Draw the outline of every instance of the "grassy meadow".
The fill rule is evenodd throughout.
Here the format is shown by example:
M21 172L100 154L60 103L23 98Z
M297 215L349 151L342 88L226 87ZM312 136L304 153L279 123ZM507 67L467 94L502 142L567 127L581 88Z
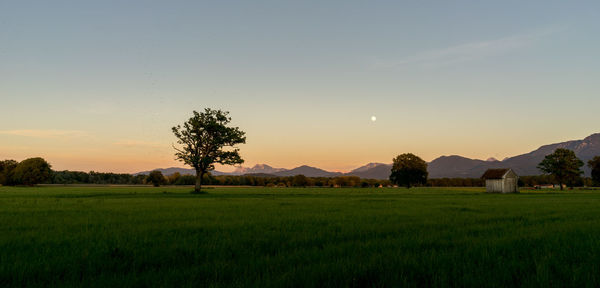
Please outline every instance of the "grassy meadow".
M171 187L0 187L0 286L174 286L219 287L225 286L290 287L338 286L365 287L479 286L600 287L600 191L554 191L499 195L484 194L482 188L347 189L333 188L210 188L206 194L189 194L191 188Z

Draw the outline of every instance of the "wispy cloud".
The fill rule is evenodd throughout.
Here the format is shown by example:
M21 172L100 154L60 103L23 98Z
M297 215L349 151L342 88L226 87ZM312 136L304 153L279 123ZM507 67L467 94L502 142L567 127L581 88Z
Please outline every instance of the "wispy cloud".
M86 132L77 130L59 130L51 129L47 130L31 129L25 129L21 130L0 130L0 135L22 136L26 137L43 138L50 138L69 137L86 136L87 134Z
M436 67L477 60L504 54L517 49L528 46L551 34L555 33L565 28L550 29L523 34L518 34L490 40L471 42L449 47L424 51L401 59L396 61L390 60L378 60L373 63L373 68L398 68L407 66Z

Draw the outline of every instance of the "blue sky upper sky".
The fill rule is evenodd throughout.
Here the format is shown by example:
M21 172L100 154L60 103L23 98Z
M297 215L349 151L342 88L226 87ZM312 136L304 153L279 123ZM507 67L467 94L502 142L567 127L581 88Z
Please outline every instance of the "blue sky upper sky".
M303 164L344 171L369 162L390 162L395 155L411 151L429 161L441 155L457 154L474 158L501 158L531 151L543 144L580 138L599 131L600 84L600 2L589 1L0 1L0 160L44 156L57 169L129 172L178 165L173 156L171 127L191 117L191 111L211 107L230 111L234 124L247 132L248 143L240 147L247 166L261 163L290 168Z

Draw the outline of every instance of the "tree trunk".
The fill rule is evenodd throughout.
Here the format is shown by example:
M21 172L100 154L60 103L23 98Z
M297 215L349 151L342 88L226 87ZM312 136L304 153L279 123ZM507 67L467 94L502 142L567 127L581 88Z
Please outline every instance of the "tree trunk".
M563 185L562 180L559 180L560 189L562 192L563 188Z
M197 169L196 173L196 177L195 190L193 190L197 193L200 193L201 191L201 187L203 175L204 174L203 171L198 171Z

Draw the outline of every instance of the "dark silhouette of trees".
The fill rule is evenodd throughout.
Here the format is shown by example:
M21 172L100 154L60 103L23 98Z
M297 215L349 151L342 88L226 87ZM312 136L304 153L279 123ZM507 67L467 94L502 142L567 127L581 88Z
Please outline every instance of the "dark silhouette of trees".
M584 172L579 169L585 164L581 160L577 158L574 152L568 149L558 148L555 152L546 156L542 162L541 161L537 168L547 174L553 175L558 183L562 191L563 187L563 184L568 184L572 187L573 185Z
M168 184L173 185L180 179L182 175L178 172L176 172L172 174L167 176L167 180Z
M427 180L427 186L434 187L481 187L485 185L485 180L478 178L431 178Z
M35 158L30 158L22 161L14 168L12 177L15 183L20 184L31 186L44 182L50 179L52 171L51 169L51 165L42 158L39 157Z
M588 167L591 168L591 177L594 185L596 186L600 186L600 156L595 156L594 158L588 161Z
M0 185L13 185L13 172L16 167L17 167L18 163L17 161L13 160L2 160L4 161L0 161Z
M53 171L51 179L47 181L47 183L54 184L111 184L136 185L145 184L147 176L145 175L134 175L122 173L121 174L115 173L103 173L91 171L92 172L70 171Z
M148 183L152 183L154 187L158 187L166 183L166 180L161 171L155 170L150 172L146 180Z
M307 177L304 175L298 175L294 176L292 181L292 185L298 187L305 187L309 185L309 181Z
M388 180L360 178L356 176L319 177L307 177L302 175L290 176L280 176L265 174L227 175L214 176L209 172L203 175L202 183L210 185L245 186L276 187L360 187L364 188L377 187L389 187L393 184ZM55 184L63 184L138 185L153 183L148 175L139 174L135 175L123 173L111 173L71 171L52 171L50 178L40 183ZM458 187L483 186L483 181L478 178L474 179L464 178L436 178L427 180L427 186L434 186L445 187L454 186ZM13 171L19 163L13 160L0 161L0 185L17 185L23 183L17 183L13 176ZM182 175L178 172L170 175L163 175L163 183L158 176L159 185L196 185L196 175ZM549 183L549 179L554 179L554 176L543 175L541 176L524 176L519 179L524 179L524 185L533 186L539 184Z
M237 127L227 127L231 120L228 116L229 112L207 108L201 114L193 110L193 115L183 126L179 125L172 128L173 133L178 139L179 148L174 145L175 153L177 159L194 168L196 172L195 192L200 192L202 183L203 176L208 172L214 170L214 164L231 165L242 164L244 161L239 154L239 149L234 146L238 144L244 144L246 140L245 133Z
M207 172L203 177L202 183L208 185L249 186L260 186L273 187L277 186L290 187L376 187L382 186L387 187L391 185L390 180L368 179L364 179L354 176L320 177L288 176L283 176L265 175L261 176L253 175L224 175L214 176ZM67 171L53 171L51 179L43 183L56 184L108 184L139 185L149 183L148 179L148 175L138 175L110 173ZM164 184L175 185L195 185L196 179L195 175L182 175L178 173L174 173L165 177L166 181ZM434 181L437 179L430 179Z
M536 175L532 176L519 176L519 186L524 187L535 187L537 186L551 184L556 182L555 177L552 175Z
M428 175L427 168L427 163L419 157L413 154L409 153L405 153L400 155L393 159L393 164L390 179L391 182L400 186L405 186L408 188L418 184L426 184Z

